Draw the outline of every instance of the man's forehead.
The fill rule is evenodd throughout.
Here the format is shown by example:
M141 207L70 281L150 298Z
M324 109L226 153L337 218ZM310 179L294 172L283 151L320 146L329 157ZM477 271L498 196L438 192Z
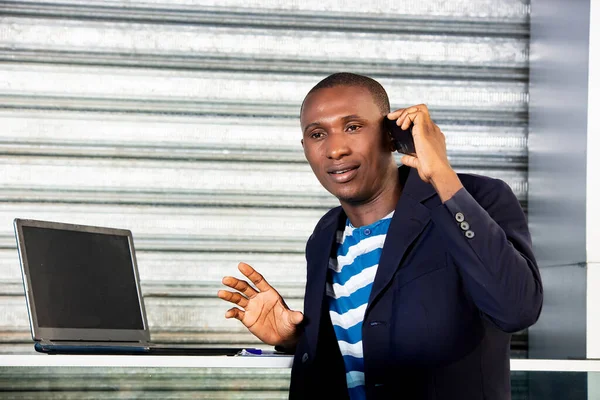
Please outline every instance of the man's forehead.
M337 86L319 88L309 93L306 97L304 101L305 105L310 102L314 102L316 100L322 99L323 97L347 95L350 94L358 96L364 96L373 97L369 89L361 85L335 85Z
M345 114L356 114L357 110L364 109L366 111L373 108L378 108L372 95L368 89L361 86L340 85L332 87L318 89L306 96L301 114L301 122L310 122L303 119L316 114L321 114L330 111L336 111Z

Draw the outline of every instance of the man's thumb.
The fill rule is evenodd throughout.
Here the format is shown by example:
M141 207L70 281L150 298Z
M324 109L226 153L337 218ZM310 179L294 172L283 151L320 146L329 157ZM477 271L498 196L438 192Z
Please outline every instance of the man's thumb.
M291 314L290 319L291 322L296 325L303 321L303 316L302 312L297 311L293 311Z
M401 158L401 163L404 165L414 168L418 168L418 161L416 157L409 155L403 155Z

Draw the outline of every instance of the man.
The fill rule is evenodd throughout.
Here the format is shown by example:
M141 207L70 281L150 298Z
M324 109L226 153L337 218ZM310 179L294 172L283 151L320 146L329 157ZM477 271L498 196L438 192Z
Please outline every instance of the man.
M294 354L289 398L314 398L333 391L335 399L510 399L510 333L522 330L536 322L542 307L542 286L524 214L511 189L502 181L481 176L455 173L447 159L444 135L430 117L427 106L419 105L390 112L388 96L379 83L367 77L341 72L323 79L307 94L301 109L302 146L309 164L320 183L339 200L341 206L329 211L318 223L306 246L307 276L303 313L289 309L279 294L250 266L240 262L239 269L253 284L228 276L222 282L235 291L221 290L217 296L238 306L227 311L226 318L237 318L261 341ZM411 124L416 154L402 156L402 167L395 165L393 142L382 122L387 117L406 130Z

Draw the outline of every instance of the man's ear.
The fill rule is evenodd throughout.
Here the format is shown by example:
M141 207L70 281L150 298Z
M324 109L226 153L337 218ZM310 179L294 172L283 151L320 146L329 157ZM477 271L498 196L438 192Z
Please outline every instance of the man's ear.
M301 144L304 149L304 142L302 138L301 140Z

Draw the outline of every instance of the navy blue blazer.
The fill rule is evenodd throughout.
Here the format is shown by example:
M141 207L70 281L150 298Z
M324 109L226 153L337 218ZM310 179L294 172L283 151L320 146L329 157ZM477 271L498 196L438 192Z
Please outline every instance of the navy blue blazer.
M464 188L443 204L433 187L420 179L416 170L400 166L400 183L403 189L388 231L362 326L366 390L369 399L417 399L510 400L510 334L524 329L536 322L541 311L543 292L539 271L532 251L531 240L524 212L509 186L501 180L471 174L458 174ZM302 333L295 350L289 393L290 399L320 398L326 390L334 392L333 400L347 398L344 365L329 316L325 290L329 257L335 254L335 236L346 220L343 210L339 206L329 211L316 226L306 245L307 275Z

